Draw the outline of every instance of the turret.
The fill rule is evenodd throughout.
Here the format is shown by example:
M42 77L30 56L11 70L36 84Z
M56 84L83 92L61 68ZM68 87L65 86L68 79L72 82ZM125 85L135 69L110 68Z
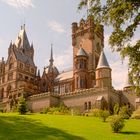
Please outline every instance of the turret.
M74 61L75 64L74 67L75 65L74 69L74 73L75 85L75 89L82 89L87 88L87 75L88 77L87 73L88 75L87 70L87 63L88 57L84 49L82 48L81 47L78 51L77 55L75 56Z
M111 72L111 68L110 68L105 55L104 52L105 51L102 51L100 56L98 64L96 70L96 87L102 88L107 87L112 87Z

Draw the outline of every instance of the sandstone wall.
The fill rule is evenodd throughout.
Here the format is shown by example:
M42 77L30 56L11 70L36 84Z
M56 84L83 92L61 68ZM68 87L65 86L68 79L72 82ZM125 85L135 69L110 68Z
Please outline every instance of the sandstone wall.
M35 112L39 112L43 110L44 108L52 106L56 106L59 102L59 98L51 95L47 93L45 94L43 93L39 95L32 96L27 100L27 104L30 111Z

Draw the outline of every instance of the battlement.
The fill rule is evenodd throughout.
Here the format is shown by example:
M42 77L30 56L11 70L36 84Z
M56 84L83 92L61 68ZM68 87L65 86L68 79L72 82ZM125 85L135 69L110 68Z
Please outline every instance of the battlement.
M80 20L79 25L77 22L73 22L72 25L72 34L74 34L84 30L91 29L89 28L95 29L96 26L94 22L94 17L93 16L89 16L85 21L83 18ZM99 25L98 30L98 32L101 32L102 34L103 30L103 25Z
M94 36L95 34L103 40L104 36L103 33L104 35L104 30L103 25L99 25L97 26L94 22L94 18L93 16L89 16L86 20L82 19L81 19L79 23L75 22L72 23L72 43L74 47L76 44L75 38L79 36L82 36L86 33L90 34L89 35L89 39L94 39Z
M95 94L108 90L108 88L103 88L105 89L99 88L91 88L89 89L77 90L73 92L65 93L58 94L54 93L48 92L43 93L30 96L28 99L31 100L38 99L46 97L50 97L50 96L63 98L66 97L71 97L79 95L90 94Z
M55 96L53 97L58 97L60 96L54 93L49 92L45 92L45 93L38 94L30 96L28 99L31 100L38 99L46 97Z
M100 88L92 88L88 89L76 90L77 91L67 93L59 94L60 97L68 97L80 95L89 94L95 94L108 90L108 88L102 88L104 89Z

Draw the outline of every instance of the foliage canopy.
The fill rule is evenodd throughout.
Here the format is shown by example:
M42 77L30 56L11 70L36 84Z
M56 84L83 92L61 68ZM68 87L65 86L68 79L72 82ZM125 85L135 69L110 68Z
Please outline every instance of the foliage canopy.
M109 44L110 44L113 51L117 51L121 53L122 58L128 57L129 63L129 74L131 82L133 82L137 93L140 93L140 40L138 39L135 44L131 42L132 38L134 37L135 33L138 28L140 24L140 1L138 0L104 0L106 1L100 0L82 0L79 4L78 8L81 9L88 6L88 11L90 15L94 15L94 21L97 25L99 24L103 24L109 26L111 26L113 30L110 36L109 40Z

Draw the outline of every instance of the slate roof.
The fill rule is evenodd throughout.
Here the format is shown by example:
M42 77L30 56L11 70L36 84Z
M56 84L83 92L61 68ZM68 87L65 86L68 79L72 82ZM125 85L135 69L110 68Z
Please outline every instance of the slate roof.
M25 27L22 27L15 42L16 47L19 48L26 48L26 49L30 48L30 46L27 35L25 29Z
M55 79L56 82L65 80L73 78L73 70L69 70L71 71L66 71L59 74Z
M48 74L52 72L57 75L59 74L59 72L57 68L53 65L50 65L46 67L45 70L45 74Z
M29 63L31 66L35 66L35 65L32 59L31 58L20 51L16 49L14 50L15 54L15 55L17 59L18 60L25 63Z
M97 67L98 68L107 68L105 67L109 68L109 65L107 61L106 57L104 53L104 51L102 51L100 55L99 61Z

